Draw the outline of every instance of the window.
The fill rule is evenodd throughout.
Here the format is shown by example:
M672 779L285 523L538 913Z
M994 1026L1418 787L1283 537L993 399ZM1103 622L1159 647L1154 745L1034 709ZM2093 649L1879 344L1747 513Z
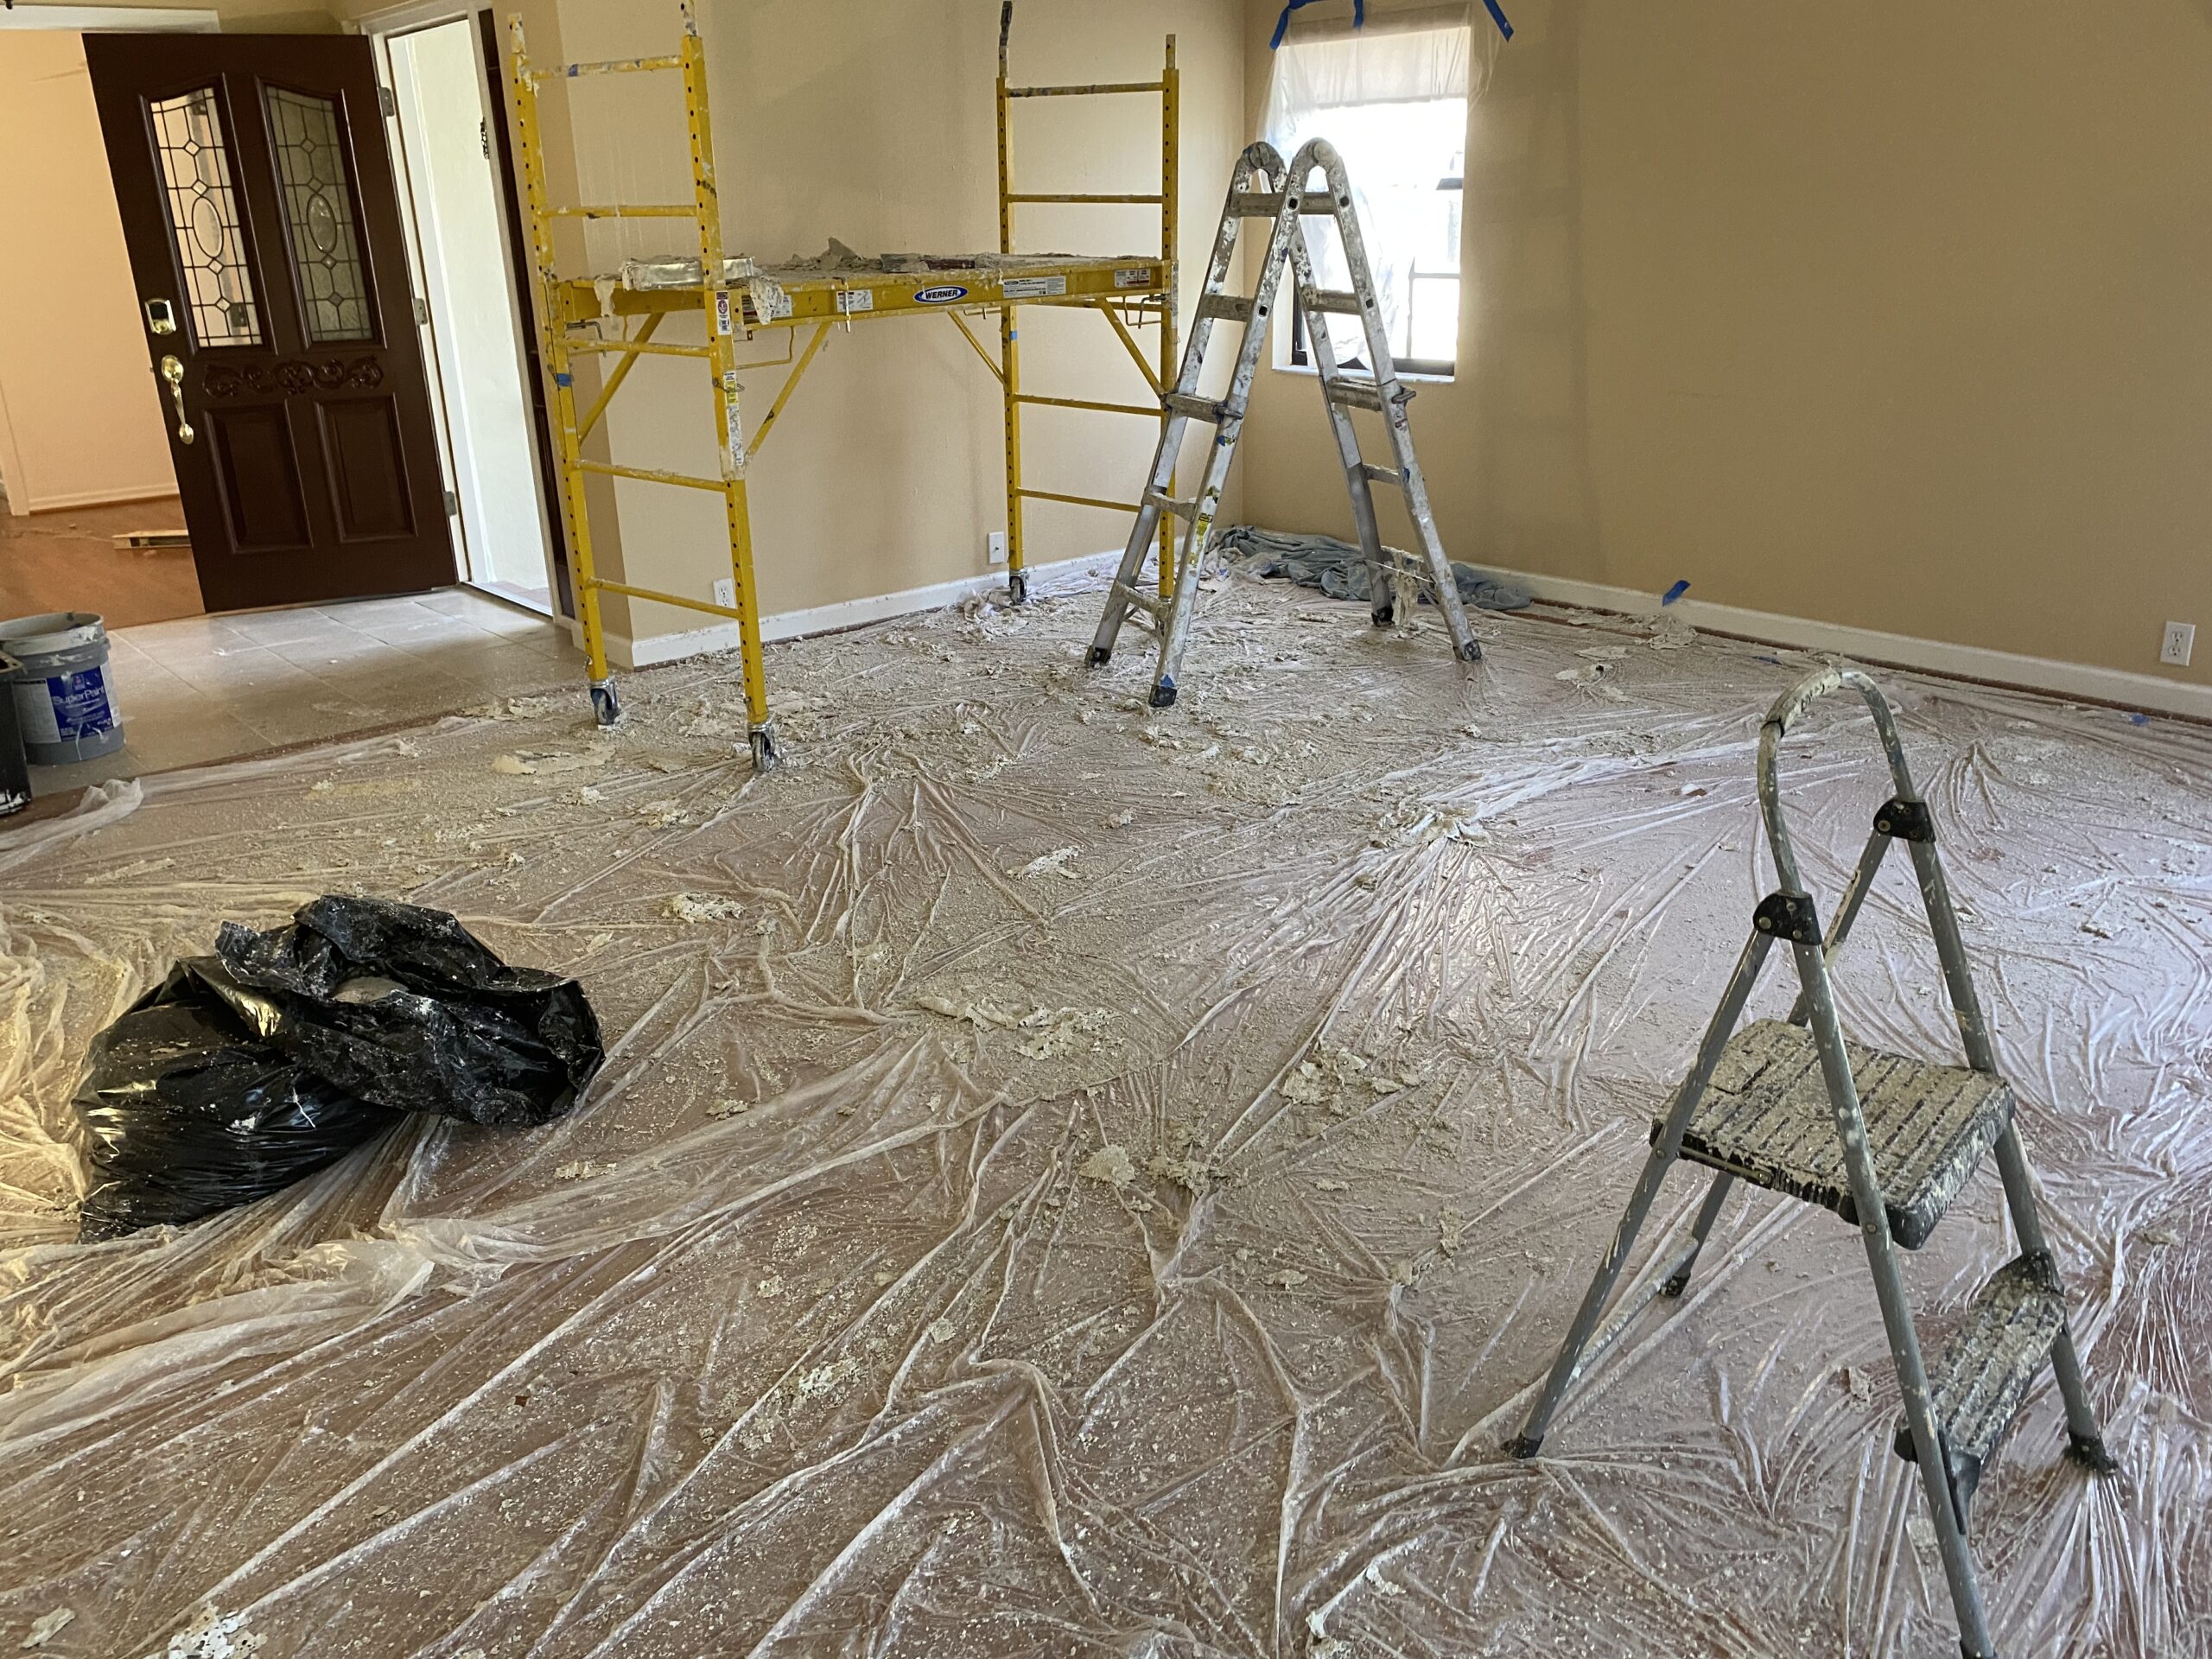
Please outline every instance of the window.
M270 87L265 92L270 136L277 164L295 270L299 280L307 335L315 344L372 339L373 332L337 105L330 99Z
M251 275L244 255L241 228L225 135L214 90L206 87L149 103L148 111L168 210L171 232L182 274L187 310L194 341L200 347L260 345L262 338Z
M1288 40L1276 53L1263 130L1287 160L1310 138L1326 138L1345 162L1382 313L1386 339L1400 372L1449 377L1456 366L1459 317L1462 176L1468 117L1469 28L1391 31L1369 28L1339 37ZM1341 290L1350 285L1339 241L1326 220L1308 219L1320 286ZM1294 303L1282 311L1275 352L1278 365L1310 366L1309 320ZM1326 320L1337 358L1348 365L1368 369L1364 334L1357 317L1334 315Z

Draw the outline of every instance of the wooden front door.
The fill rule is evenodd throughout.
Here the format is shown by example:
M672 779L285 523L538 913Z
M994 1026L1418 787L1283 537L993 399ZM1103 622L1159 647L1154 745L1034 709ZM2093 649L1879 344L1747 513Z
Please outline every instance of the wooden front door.
M424 590L456 580L442 476L393 179L368 41L357 36L89 34L84 41L154 370L149 393L161 400L204 602L215 611Z

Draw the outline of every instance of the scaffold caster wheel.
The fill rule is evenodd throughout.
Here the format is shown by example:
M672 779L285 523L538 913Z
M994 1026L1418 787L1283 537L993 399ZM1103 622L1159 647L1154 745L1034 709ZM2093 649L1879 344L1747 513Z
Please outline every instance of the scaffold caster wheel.
M1028 603L1029 591L1026 571L1015 570L1010 572L1008 577L1008 588L1011 604L1017 607Z
M1155 709L1172 708L1177 701L1178 689L1171 677L1163 676L1154 685L1150 695L1150 706Z
M618 724L621 718L621 710L614 685L611 680L594 683L590 687L590 696L595 719L601 728L610 728Z
M1111 655L1110 648L1093 645L1090 650L1088 656L1089 665L1095 667L1106 665L1109 661Z
M779 760L773 726L772 722L753 729L750 734L750 745L753 768L756 772L763 772L774 769Z

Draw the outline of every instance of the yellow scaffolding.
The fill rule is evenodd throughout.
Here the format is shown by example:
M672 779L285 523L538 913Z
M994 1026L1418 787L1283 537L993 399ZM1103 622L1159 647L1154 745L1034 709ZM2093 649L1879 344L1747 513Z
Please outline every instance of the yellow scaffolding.
M704 54L692 0L677 0L683 30L676 54L531 67L519 16L511 16L509 76L543 312L542 320L574 584L596 718L611 725L620 715L607 653L600 595L610 592L737 621L753 763L764 770L778 757L766 693L747 493L747 473L833 327L883 318L943 314L958 328L1002 387L1005 428L1009 590L1016 604L1027 601L1023 504L1038 499L1135 513L1138 505L1028 486L1021 471L1021 410L1035 405L1167 419L1164 406L1030 395L1021 390L1018 310L1026 304L1092 308L1105 317L1158 397L1175 375L1179 80L1172 35L1159 82L1046 86L1010 86L1007 73L1014 0L1002 6L997 87L1000 258L923 259L917 269L766 270L726 255L715 175ZM690 204L556 206L549 201L537 102L542 82L666 70L682 75L694 183ZM603 579L594 566L584 481L593 474L718 493L724 498L734 602L726 605ZM1013 190L1008 111L1014 99L1147 94L1162 98L1161 188L1156 194L1023 194ZM703 359L710 373L719 478L585 459L582 448L639 359L649 354ZM1160 253L1089 258L1015 254L1013 210L1020 204L1158 205L1163 219ZM652 260L618 278L564 276L556 264L553 227L559 219L658 219L690 220L696 231L699 263ZM739 381L738 346L760 329L812 330L751 437L744 432ZM702 315L704 345L667 344L653 338L665 315L684 310ZM578 359L615 358L588 409L578 416L574 378ZM999 315L1001 353L995 361L963 315ZM1132 330L1150 321L1162 333L1155 371ZM1172 582L1173 550L1164 525L1160 571L1164 592Z

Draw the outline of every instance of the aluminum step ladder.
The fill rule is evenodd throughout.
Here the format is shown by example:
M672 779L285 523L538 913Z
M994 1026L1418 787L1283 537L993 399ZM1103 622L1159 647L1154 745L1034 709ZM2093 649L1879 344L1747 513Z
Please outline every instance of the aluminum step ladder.
M1520 1436L1507 1448L1516 1458L1535 1456L1566 1390L1657 1296L1679 1297L1734 1181L1741 1179L1826 1207L1860 1229L1902 1395L1904 1414L1892 1442L1898 1455L1918 1465L1966 1656L1994 1659L1967 1535L1972 1496L2048 1361L2063 1396L2071 1458L2096 1473L2117 1469L2103 1445L2069 1326L2063 1287L2040 1222L2008 1085L1999 1074L1939 860L1931 813L1915 789L1889 706L1874 683L1857 670L1829 668L1808 676L1775 702L1762 728L1757 781L1780 886L1755 908L1752 931L1686 1081L1652 1128L1652 1149L1618 1230ZM1833 998L1829 971L1892 843L1903 840L1912 859L1968 1065L1943 1065L1869 1051L1843 1039ZM1871 709L1897 792L1883 807L1825 939L1799 873L1781 808L1777 760L1781 741L1808 704L1848 688ZM1932 1365L1924 1363L1895 1251L1923 1245L1985 1155L1993 1148L2021 1254L1984 1286ZM1717 1171L1685 1243L1654 1270L1601 1332L1598 1324L1665 1175L1679 1159ZM1791 945L1802 988L1789 1018L1735 1028L1770 949L1778 939Z
M1177 379L1162 396L1163 429L1140 509L1089 654L1093 666L1108 663L1123 624L1135 617L1159 639L1159 659L1149 702L1157 709L1174 704L1198 589L1199 556L1205 548L1242 429L1283 270L1292 267L1300 304L1316 324L1308 330L1323 396L1344 467L1360 546L1370 567L1374 623L1391 626L1398 589L1413 585L1381 543L1371 488L1379 482L1402 490L1420 543L1419 561L1460 660L1473 663L1482 656L1438 534L1413 444L1406 407L1414 394L1396 376L1343 160L1325 140L1305 144L1287 167L1271 144L1258 143L1245 149L1235 169L1207 276ZM1341 238L1351 283L1348 292L1319 289L1303 220L1332 218ZM1199 394L1208 342L1217 322L1238 323L1243 332L1229 389L1218 400ZM1166 513L1187 523L1171 594L1149 593L1140 580ZM1229 277L1246 220L1270 220L1270 234L1255 292L1249 297L1228 292ZM1189 499L1174 499L1172 484L1185 430L1193 420L1216 429L1198 489ZM1322 318L1355 315L1362 321L1372 376L1351 375L1339 365ZM1355 408L1380 414L1389 434L1392 465L1382 467L1365 461L1351 413ZM1325 175L1325 193L1306 189L1317 169Z

